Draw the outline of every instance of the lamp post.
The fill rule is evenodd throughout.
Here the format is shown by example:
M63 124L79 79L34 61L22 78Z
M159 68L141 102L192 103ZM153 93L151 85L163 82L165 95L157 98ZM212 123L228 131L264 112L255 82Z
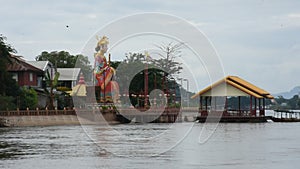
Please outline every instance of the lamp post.
M177 78L177 80L180 80L181 90L182 88L183 78Z
M187 91L186 95L187 99L187 107L189 107L189 92L188 94L189 90L189 80L188 79L184 79L182 80L187 82Z
M150 71L149 73L148 71L149 75L152 74L154 75L154 89L157 89L156 78L157 74L156 76L156 72L152 71ZM154 104L156 108L157 106L157 100L156 96L157 98L156 94L156 90L155 92L153 101L154 101L153 105ZM152 80L151 83L153 83ZM151 79L153 79L152 77Z
M172 94L170 91L170 98L172 98L172 102L173 102L175 106L176 102L176 80L172 77L170 78L171 82L171 86Z

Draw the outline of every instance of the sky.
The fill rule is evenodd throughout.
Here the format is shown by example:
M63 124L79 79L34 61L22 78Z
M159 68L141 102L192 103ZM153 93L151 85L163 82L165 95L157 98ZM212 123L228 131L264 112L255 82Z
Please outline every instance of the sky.
M105 28L112 23L133 15L152 12L165 14L178 17L191 24L204 34L215 50L225 75L236 75L274 94L290 90L294 87L300 85L300 10L300 0L288 0L284 1L278 0L203 0L190 0L184 1L174 0L170 1L152 0L134 0L130 1L114 0L107 1L101 0L55 0L51 1L29 0L0 0L0 33L7 37L7 43L11 44L17 51L17 55L21 55L27 60L32 60L43 51L57 51L64 50L74 54L81 54L87 46L86 44ZM197 69L198 65L193 64L193 56L190 61L186 60L188 69L195 74L194 81L198 81L198 86L191 83L190 90L196 91L209 84L198 76L201 71ZM125 44L124 48L120 47L118 52L113 53L114 59L121 61L124 57L122 49L131 49ZM129 28L138 29L137 23L130 20L123 25L119 25L119 29ZM129 51L124 50L124 54Z

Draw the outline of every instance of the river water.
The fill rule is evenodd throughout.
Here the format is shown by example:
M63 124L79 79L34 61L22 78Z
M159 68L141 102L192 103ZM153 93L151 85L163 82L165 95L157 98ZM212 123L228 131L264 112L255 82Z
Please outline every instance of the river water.
M293 169L299 167L300 155L300 123L256 123L218 124L216 130L212 130L212 135L206 140L199 141L199 135L205 124L194 123L161 124L138 124L91 126L62 126L40 127L0 128L0 168L7 169L99 169L103 168L112 169L130 169L171 168L194 169L230 169L234 168L243 169L259 169L264 168L277 169Z

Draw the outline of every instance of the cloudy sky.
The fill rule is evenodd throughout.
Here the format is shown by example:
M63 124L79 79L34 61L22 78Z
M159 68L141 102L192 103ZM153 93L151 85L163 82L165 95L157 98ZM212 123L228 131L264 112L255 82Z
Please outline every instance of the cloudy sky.
M114 0L68 0L47 1L33 0L1 0L0 13L0 33L7 37L7 42L13 46L26 60L32 60L43 51L54 51L65 50L73 54L80 54L87 43L97 32L110 23L123 17L146 12L154 12L168 14L179 17L194 25L206 35L216 49L222 63L226 75L237 75L273 93L287 91L300 84L300 0L288 0L284 1L278 0L206 0L182 1L174 0L170 1L152 0L147 1L139 0L128 1ZM134 26L135 22L127 24ZM117 58L122 59L123 56Z

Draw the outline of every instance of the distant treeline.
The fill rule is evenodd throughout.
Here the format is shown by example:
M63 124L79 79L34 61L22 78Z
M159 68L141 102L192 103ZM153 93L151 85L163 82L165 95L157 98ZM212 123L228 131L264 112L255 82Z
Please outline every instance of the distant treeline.
M299 95L295 95L291 98L289 99L283 98L285 97L280 96L276 98L275 98L273 102L269 101L270 108L273 109L300 109L300 100Z
M289 99L287 99L281 96L277 97L272 100L266 99L266 101L265 103L267 108L270 109L278 109L285 110L296 109L300 109L300 99L298 95L296 95ZM233 108L237 108L238 103L238 99L237 97L233 97L228 99L228 107ZM241 105L241 109L248 109L249 107L249 98L247 97L241 97L241 101L240 99Z

